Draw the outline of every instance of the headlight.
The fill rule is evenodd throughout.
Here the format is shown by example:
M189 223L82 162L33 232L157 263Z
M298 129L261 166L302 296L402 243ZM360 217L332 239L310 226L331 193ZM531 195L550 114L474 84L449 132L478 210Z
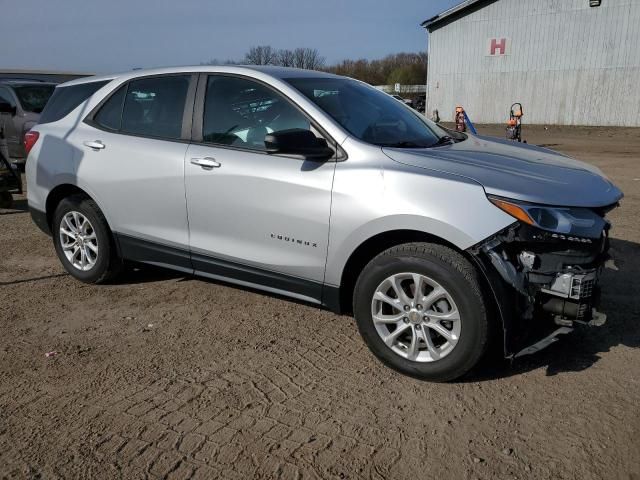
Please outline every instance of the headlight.
M560 234L599 239L606 224L606 220L588 208L565 207L552 207L527 203L498 197L488 196L489 200L496 206L513 217L527 224L541 229Z

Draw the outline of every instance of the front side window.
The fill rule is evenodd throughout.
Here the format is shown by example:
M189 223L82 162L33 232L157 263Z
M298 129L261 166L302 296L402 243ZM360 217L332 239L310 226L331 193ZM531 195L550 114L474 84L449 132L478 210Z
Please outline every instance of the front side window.
M239 147L261 151L266 151L264 140L267 134L290 129L300 129L311 130L310 122L301 112L280 94L258 82L238 77L214 75L208 77L205 99L203 125L203 142Z
M27 112L42 113L43 109L54 92L55 86L51 85L35 85L33 86L30 85L26 86L17 86L13 88L19 100L23 110Z
M449 134L434 123L427 120L387 94L354 80L343 78L326 78L291 78L286 81L317 105L351 134L362 141L379 146L406 148L421 148L433 146L445 139L449 138Z
M119 130L124 133L172 139L181 138L184 111L191 75L173 75L172 76L143 78L129 82L126 93ZM111 116L110 124L115 124L116 120Z

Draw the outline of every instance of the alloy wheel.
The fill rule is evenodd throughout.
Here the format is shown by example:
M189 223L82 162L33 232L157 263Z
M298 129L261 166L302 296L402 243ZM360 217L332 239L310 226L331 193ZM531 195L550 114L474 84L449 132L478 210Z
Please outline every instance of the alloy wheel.
M96 233L91 223L86 216L79 212L75 211L70 211L63 216L60 224L59 233L60 245L68 261L75 268L82 271L87 271L92 269L95 265L98 259L99 248Z
M459 341L461 328L461 320L459 311L450 293L440 284L427 276L415 273L398 273L387 278L376 288L371 304L371 313L376 331L387 347L404 358L418 362L432 362L442 359L451 353Z

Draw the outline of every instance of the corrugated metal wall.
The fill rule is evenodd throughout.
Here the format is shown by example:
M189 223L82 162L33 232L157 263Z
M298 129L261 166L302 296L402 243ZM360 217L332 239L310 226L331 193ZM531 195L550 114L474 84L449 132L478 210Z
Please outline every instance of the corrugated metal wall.
M443 121L452 121L456 104L463 105L474 123L501 123L506 121L510 105L517 101L523 103L526 123L582 125L640 126L640 0L602 0L601 7L589 8L589 0L500 0L429 33L429 66L427 82L427 115L437 108ZM488 56L490 38L507 38L507 54L502 56Z

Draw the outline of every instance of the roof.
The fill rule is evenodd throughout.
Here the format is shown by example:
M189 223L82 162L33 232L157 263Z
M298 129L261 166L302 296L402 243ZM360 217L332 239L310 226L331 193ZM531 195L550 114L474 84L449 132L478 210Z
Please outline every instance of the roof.
M26 86L30 85L41 86L55 86L58 84L54 82L49 82L37 80L27 79L13 79L15 78L4 79L0 78L0 84L11 86Z
M312 70L296 68L275 66L265 65L261 66L257 65L238 65L237 67L248 70L259 71L278 78L302 78L335 77L336 75L330 73Z
M173 74L186 72L205 73L232 73L239 74L246 73L250 71L257 72L280 79L293 78L301 78L336 77L336 75L324 72L276 66L252 65L223 65L219 66L209 65L200 65L196 66L186 66L148 69L136 69L131 71L108 75L85 77L72 80L61 85L62 86L68 86L99 81L109 81L118 78L133 78L152 75Z
M435 16L428 19L421 23L421 26L425 28L430 32L438 29L444 26L499 0L464 0L464 1L446 10Z
M83 76L92 75L91 73L81 72L64 71L48 70L26 69L12 68L6 69L0 69L0 75L5 74L38 75L55 75L68 76L72 75Z
M35 81L51 82L57 84L77 78L90 75L92 75L88 73L39 70L19 69L11 68L9 69L0 69L0 80L17 80L24 81L28 80Z

